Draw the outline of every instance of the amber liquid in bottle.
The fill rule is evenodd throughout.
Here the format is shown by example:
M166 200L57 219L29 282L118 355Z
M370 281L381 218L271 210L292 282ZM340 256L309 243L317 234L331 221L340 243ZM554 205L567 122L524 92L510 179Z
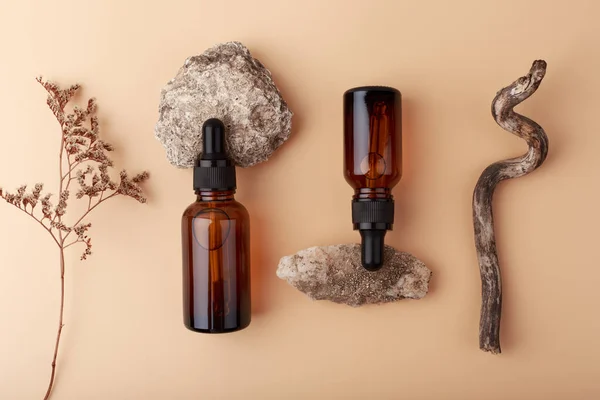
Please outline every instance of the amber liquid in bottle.
M234 199L235 187L235 169L231 175L233 166L229 160L223 161L225 157L221 141L224 141L224 128L219 120L210 120L203 126L204 144L203 157L199 162L198 177L195 176L196 201L185 210L182 220L183 256L183 289L184 323L189 330L205 333L222 333L240 330L248 326L251 320L249 218L248 212L243 205ZM224 175L219 168L230 168Z

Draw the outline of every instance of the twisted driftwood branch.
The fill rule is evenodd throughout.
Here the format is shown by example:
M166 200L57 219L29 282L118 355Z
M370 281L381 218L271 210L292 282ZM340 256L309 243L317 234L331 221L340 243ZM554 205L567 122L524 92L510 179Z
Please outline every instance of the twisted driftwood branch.
M530 119L513 111L514 107L530 97L538 88L546 72L546 61L539 60L534 62L528 75L520 78L510 85L498 92L492 103L492 114L497 124L507 131L525 139L530 148L524 156L496 162L487 167L480 176L475 188L473 198L473 214L476 248L480 269L482 285L482 301L479 334L479 343L482 350L497 354L501 352L499 336L502 298L501 280L494 233L492 207L492 197L497 184L503 180L520 177L531 172L540 166L546 158L548 149L548 140L543 128Z

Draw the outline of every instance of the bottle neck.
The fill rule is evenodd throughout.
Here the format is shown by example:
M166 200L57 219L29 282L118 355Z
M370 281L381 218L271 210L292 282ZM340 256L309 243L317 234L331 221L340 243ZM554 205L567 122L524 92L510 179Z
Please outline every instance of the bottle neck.
M235 189L231 190L214 191L210 190L200 190L196 191L197 199L198 202L211 201L230 201L234 200Z
M365 187L356 189L353 198L356 199L389 199L389 200L393 199L392 193L390 188L363 188Z

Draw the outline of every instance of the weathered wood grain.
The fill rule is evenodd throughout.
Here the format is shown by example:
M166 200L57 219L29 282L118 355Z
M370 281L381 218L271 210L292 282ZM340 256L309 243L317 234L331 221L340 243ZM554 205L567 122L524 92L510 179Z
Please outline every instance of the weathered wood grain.
M499 161L488 166L481 175L475 187L473 198L473 212L475 243L480 269L482 288L482 300L479 333L479 343L482 350L497 354L501 352L500 341L500 328L502 297L501 278L494 233L492 202L494 191L499 182L528 174L540 166L546 158L548 149L548 139L542 127L530 119L515 112L513 108L531 96L538 88L546 73L546 61L538 60L533 63L529 73L498 92L492 103L492 114L497 124L507 131L524 139L529 147L527 153L520 157Z

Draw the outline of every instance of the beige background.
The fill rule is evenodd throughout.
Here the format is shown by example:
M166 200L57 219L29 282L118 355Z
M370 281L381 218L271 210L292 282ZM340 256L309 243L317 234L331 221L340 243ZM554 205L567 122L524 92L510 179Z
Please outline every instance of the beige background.
M95 255L85 264L78 261L78 251L68 253L66 324L54 399L521 399L600 399L600 345L598 239L600 188L600 104L599 3L594 1L293 1L14 1L2 0L0 11L0 182L5 188L42 181L49 185L57 183L58 128L33 77L40 74L65 84L84 83L82 97L97 96L104 138L117 146L116 164L131 170L150 169L149 202L145 207L125 198L113 199L92 216ZM227 40L241 40L270 69L295 115L293 136L267 163L239 172L238 199L248 207L252 219L253 323L245 332L221 336L205 336L185 331L181 319L180 214L192 200L191 171L172 168L153 134L160 88L176 73L186 57ZM341 94L351 86L382 83L400 88L404 97L404 178L394 192L397 203L396 230L388 235L388 243L421 257L434 272L430 293L424 300L357 309L309 300L274 275L279 258L310 246L357 241L350 224L350 188L342 177ZM41 399L47 382L58 311L58 252L48 236L22 213L0 203L0 400ZM495 200L498 241L504 277L505 303L502 331L503 355L496 357L478 351L479 275L473 243L470 200L475 181L487 163L524 152L524 143L496 126L490 115L490 102L498 89L524 74L536 57L548 60L549 71L538 93L519 109L544 126L551 141L548 161L533 175L501 185Z

